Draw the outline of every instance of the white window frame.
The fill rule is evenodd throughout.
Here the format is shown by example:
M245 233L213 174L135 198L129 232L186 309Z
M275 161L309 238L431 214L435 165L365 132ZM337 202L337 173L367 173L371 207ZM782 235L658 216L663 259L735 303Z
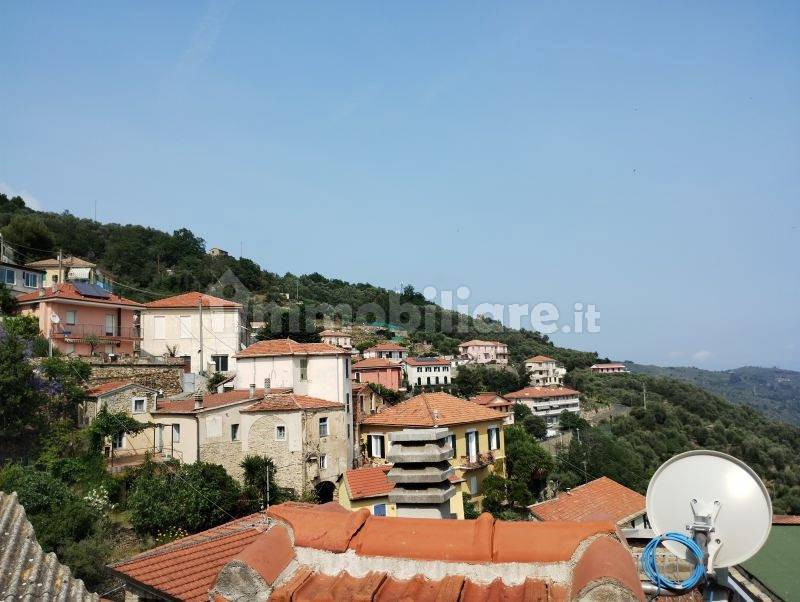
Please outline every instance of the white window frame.
M125 449L125 442L126 438L124 433L120 433L111 436L111 446L113 450Z
M320 470L327 470L328 466L328 458L327 454L320 454L319 459L319 466Z
M321 438L330 436L330 431L328 417L320 417L318 422L319 430L319 437ZM325 431L323 435L323 430ZM324 425L324 429L323 428Z
M23 285L27 288L38 288L38 274L31 272L23 271Z
M285 441L287 438L287 431L285 425L276 425L275 430L275 441ZM282 428L283 435L280 434Z
M180 424L172 424L171 434L172 436L172 442L173 444L181 442L181 433Z
M477 462L479 455L479 445L478 438L479 436L477 430L472 429L466 432L465 436L466 438L466 452L468 460L472 462ZM474 441L474 447L475 451L473 456L473 454L470 443L471 440Z
M178 315L179 327L179 335L181 339L192 339L191 326L191 315Z
M134 397L131 401L131 413L136 414L146 413L147 407L147 397ZM142 402L142 410L137 410L136 408L137 402Z
M214 364L216 372L225 372L229 371L230 365L229 356L226 354L214 354L210 356ZM225 358L225 363L226 365L224 370L220 367L221 362L217 358Z
M497 427L489 427L488 432L489 450L492 451L500 449L500 429Z
M77 318L77 310L69 310L65 312L65 325L75 325Z

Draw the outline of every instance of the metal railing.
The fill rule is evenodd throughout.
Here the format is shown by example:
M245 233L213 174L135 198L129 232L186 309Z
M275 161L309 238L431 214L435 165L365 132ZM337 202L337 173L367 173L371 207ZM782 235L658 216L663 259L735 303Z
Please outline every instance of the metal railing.
M90 324L60 324L50 335L57 338L65 338L82 339L90 336L94 336L103 339L141 339L140 327L127 327L115 326L109 329L106 325Z

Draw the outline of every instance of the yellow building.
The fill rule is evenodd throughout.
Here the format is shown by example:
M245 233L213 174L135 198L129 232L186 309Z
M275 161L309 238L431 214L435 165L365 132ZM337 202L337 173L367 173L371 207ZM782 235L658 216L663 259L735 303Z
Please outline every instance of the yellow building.
M339 479L337 494L334 498L345 508L352 511L362 508L367 508L374 516L397 516L396 505L388 501L388 494L394 486L386 477L392 465L387 464L378 466L366 467L346 471ZM458 479L454 478L450 481L456 486L458 493L450 499L450 510L457 519L464 519L464 506Z
M480 500L483 479L494 471L505 474L504 439L503 432L504 414L484 406L441 392L433 392L418 395L363 419L360 428L361 445L370 464L375 465L386 464L388 433L410 428L425 428L442 427L451 430L454 456L450 461L460 485L460 490Z

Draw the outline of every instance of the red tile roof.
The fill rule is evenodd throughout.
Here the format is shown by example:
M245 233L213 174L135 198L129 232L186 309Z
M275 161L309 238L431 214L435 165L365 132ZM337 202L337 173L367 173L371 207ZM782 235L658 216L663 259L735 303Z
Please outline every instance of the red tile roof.
M624 363L603 363L599 364L595 364L591 366L592 369L597 368L624 368L626 367Z
M601 477L561 494L557 498L529 506L529 509L534 516L544 521L575 521L579 522L607 520L620 524L629 521L645 512L645 497L607 477Z
M512 400L519 399L545 399L554 397L569 396L576 396L581 394L578 391L563 387L527 387L518 391L506 394L505 397Z
M96 397L101 396L110 392L136 383L130 380L113 380L104 382L87 389L86 394L90 397Z
M271 394L261 401L241 411L248 412L285 411L317 409L343 409L344 405L340 403L313 397L291 393L284 394Z
M324 343L299 343L288 338L286 339L274 339L261 341L253 344L241 351L236 356L237 358L256 357L266 357L296 355L302 356L313 355L349 355L349 352L335 346Z
M264 389L256 389L255 395L251 396L248 389L236 389L220 393L206 393L203 398L203 407L199 410L195 410L194 405L194 397L188 397L184 399L176 400L159 400L158 403L156 413L193 413L231 404L246 401L250 401L254 402L263 399L264 393ZM283 393L290 392L291 389L282 388L280 389L273 388L272 392Z
M345 332L332 330L323 330L320 334L320 336L331 337L343 337L352 338L351 334Z
M800 525L800 515L773 515L772 525Z
M368 358L359 361L351 366L353 370L376 369L393 369L400 370L402 369L399 364L384 358Z
M66 282L50 287L43 288L43 295L39 297L39 291L24 294L17 297L17 302L21 304L26 304L49 300L64 301L72 301L97 303L135 308L141 308L144 306L136 302L120 296L115 293L108 292L110 297L106 298L85 296L79 293L72 283Z
M443 392L421 394L387 408L376 414L368 416L363 420L361 424L407 427L429 427L491 421L501 421L506 417L502 413Z
M458 347L469 346L507 346L507 344L496 341L474 340L470 340L465 342L459 343Z
M366 351L407 351L407 348L401 345L395 343L389 342L381 343L367 349Z
M483 406L496 407L505 407L515 404L498 393L494 392L482 392L468 399L472 402Z
M114 565L115 573L131 584L183 600L229 600L252 599L257 591L275 601L338 600L412 600L416 601L519 600L559 601L588 598L624 600L644 600L635 563L612 523L503 523L486 514L475 520L449 520L372 517L366 508L350 513L337 504L311 505L290 502L269 508L270 524L263 524L263 515L248 518L251 524L233 525L217 535L214 530L181 540ZM299 556L299 547L308 551Z
M532 357L525 360L525 362L539 363L546 362L552 362L556 360L547 356L541 355L537 355Z
M92 268L97 267L95 263L73 256L67 256L62 258L61 263L64 267L85 267ZM43 259L27 263L25 267L30 267L43 269L48 268L57 268L59 265L59 260L56 256L56 258Z
M197 309L201 301L204 308L242 308L243 306L236 302L194 291L153 301L145 304L146 308L180 308Z
M390 464L385 466L365 467L357 469L348 470L344 473L344 477L348 493L351 500L381 496L386 495L393 489L394 484L388 480L387 473L391 468Z
M449 366L451 363L450 361L444 358L438 357L425 357L417 358L413 357L409 357L404 360L406 364L414 366L424 366L445 365Z

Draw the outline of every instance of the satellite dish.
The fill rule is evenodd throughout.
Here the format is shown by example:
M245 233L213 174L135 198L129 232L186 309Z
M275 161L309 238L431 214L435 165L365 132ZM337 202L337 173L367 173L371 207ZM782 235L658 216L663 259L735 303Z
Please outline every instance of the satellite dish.
M646 498L647 515L654 531L658 535L670 532L684 533L691 538L699 533L707 533L709 569L734 566L752 557L765 544L771 528L772 508L770 497L762 481L750 467L736 458L720 452L705 450L694 450L677 455L660 466L649 483ZM663 545L676 556L690 560L686 547L674 541L664 541Z
M59 324L60 322L60 316L56 313L52 313L50 316L50 321L54 324Z

